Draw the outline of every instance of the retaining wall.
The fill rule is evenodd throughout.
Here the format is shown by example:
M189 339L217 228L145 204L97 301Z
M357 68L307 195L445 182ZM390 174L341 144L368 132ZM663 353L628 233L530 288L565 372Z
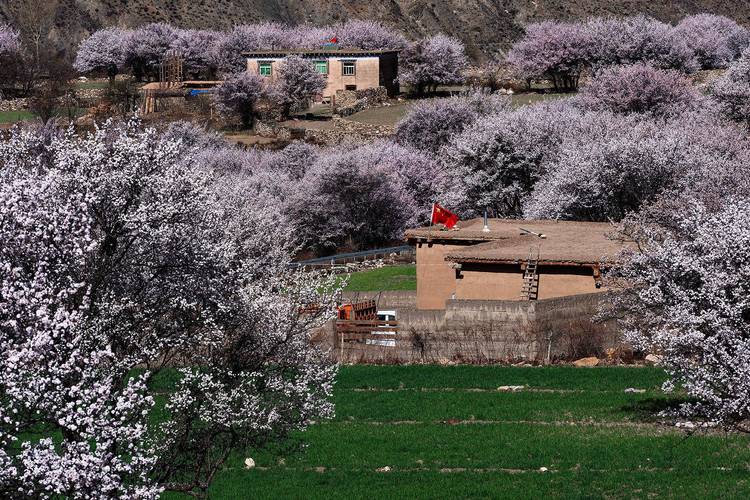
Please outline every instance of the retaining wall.
M592 321L603 293L590 294L534 301L449 300L445 310L419 310L409 307L391 306L396 309L399 328L395 347L377 346L360 343L346 343L343 350L334 334L334 325L328 325L328 333L334 336L328 343L333 346L336 359L348 363L459 363L542 362L550 359L588 355L591 350L601 352L618 344L618 335L614 323L596 323ZM412 299L395 295L390 299L394 305L403 300L405 304Z

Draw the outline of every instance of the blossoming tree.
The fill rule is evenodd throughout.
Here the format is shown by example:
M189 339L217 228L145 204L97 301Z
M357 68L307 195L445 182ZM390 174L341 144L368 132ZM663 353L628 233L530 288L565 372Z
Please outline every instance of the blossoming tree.
M323 353L309 345L308 336L332 308L333 280L288 270L289 232L272 205L244 197L227 175L211 175L195 162L192 150L132 123L120 126L108 125L89 135L16 130L0 147L0 389L0 493L7 497L156 498L163 489L205 494L212 478L231 452L259 446L332 413L330 399L334 370ZM159 371L176 370L176 385L167 397L160 424L149 420Z
M74 68L81 73L89 73L97 71L105 72L109 78L111 85L119 72L125 65L130 32L117 28L106 28L95 32L88 38L82 41L78 49L74 64Z
M610 312L617 311L627 339L637 348L662 355L664 366L670 378L665 388L683 387L691 400L669 413L678 418L750 432L750 379L747 375L750 346L750 239L750 204L746 198L728 198L715 211L696 200L688 200L669 210L669 224L663 217L663 206L650 211L659 217L632 217L622 228L623 233L639 244L624 255L612 274L611 283L620 293L611 295Z
M459 40L440 34L434 36L418 40L408 45L400 55L399 81L412 87L417 95L421 95L427 90L435 90L438 85L449 85L463 82L463 72L468 63L463 44Z

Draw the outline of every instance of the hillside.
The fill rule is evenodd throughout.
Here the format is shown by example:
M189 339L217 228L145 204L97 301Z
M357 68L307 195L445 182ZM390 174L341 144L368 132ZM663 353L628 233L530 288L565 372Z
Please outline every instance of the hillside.
M106 25L134 26L151 21L165 21L184 27L207 28L228 28L234 24L270 20L292 23L326 24L349 18L372 19L392 24L412 38L441 31L457 37L464 41L471 56L478 59L508 47L509 43L520 34L523 23L546 19L572 19L605 14L625 15L639 12L646 13L663 20L673 21L691 13L710 12L729 16L744 24L750 23L750 4L743 2L729 2L721 0L678 0L667 2L655 2L651 0L613 0L606 2L593 0L282 0L13 0L0 3L0 19L16 24L24 12L35 12L39 4L56 3L52 36L60 48L68 52L91 31Z

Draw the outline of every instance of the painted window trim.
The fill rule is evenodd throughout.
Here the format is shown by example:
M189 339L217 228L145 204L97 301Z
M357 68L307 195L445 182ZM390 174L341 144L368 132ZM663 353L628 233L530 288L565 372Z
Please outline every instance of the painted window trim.
M313 63L317 71L318 69L318 65L321 64L325 64L325 72L323 73L319 71L320 74L329 75L330 69L329 61L327 60L314 60Z
M273 61L264 60L260 60L256 63L258 63L258 74L261 76L265 76L269 77L272 76L273 72ZM268 67L269 72L266 74L263 73L263 67Z
M357 71L357 67L356 60L342 60L341 64L342 70L342 76L356 76ZM350 74L346 73L346 70L347 64L350 64L353 70L354 71Z

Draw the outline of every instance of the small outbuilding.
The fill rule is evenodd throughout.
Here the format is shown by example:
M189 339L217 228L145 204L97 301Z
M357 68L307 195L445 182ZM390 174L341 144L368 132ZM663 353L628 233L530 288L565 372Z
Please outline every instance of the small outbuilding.
M247 70L271 79L275 78L284 58L290 55L298 55L312 61L317 71L326 76L327 86L321 97L330 97L335 95L337 91L349 91L370 89L384 86L390 96L398 94L398 50L366 50L341 48L333 46L313 49L268 50L243 53L247 58Z
M603 265L617 257L624 244L610 237L614 227L607 223L577 222L569 221L488 219L486 228L481 218L459 222L454 230L445 230L442 225L407 230L405 237L408 242L416 247L417 277L417 309L445 310L447 300L534 300L592 293L604 291L601 278Z

